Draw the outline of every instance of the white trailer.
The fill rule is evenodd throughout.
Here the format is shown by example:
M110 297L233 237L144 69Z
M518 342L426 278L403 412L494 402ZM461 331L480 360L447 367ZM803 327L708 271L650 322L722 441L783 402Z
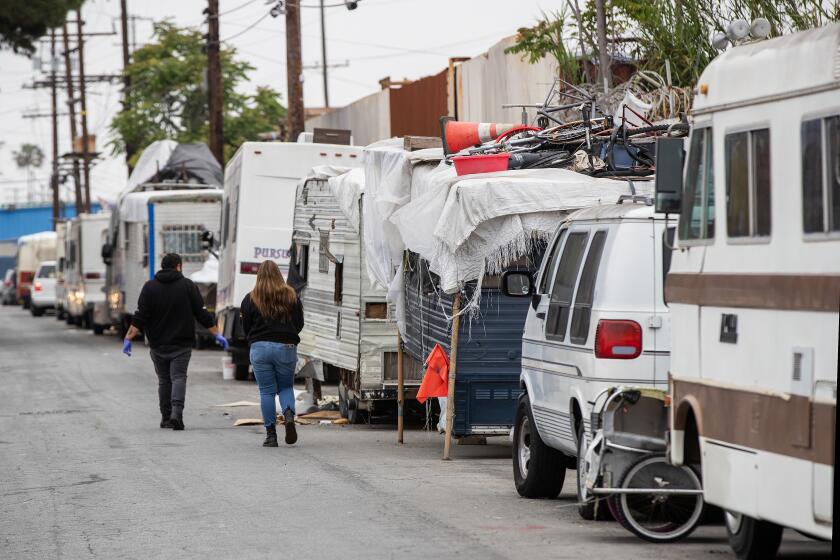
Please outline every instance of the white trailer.
M56 248L56 286L55 290L56 304L56 316L59 321L65 319L65 314L67 306L67 294L65 280L66 248L66 240L69 223L67 220L61 220L56 222L57 247Z
M33 279L41 261L55 261L57 251L57 234L53 231L46 231L18 237L16 257L16 281L17 297L22 303L24 308L28 309L31 301L31 290Z
M239 306L243 298L254 286L256 273L260 263L270 259L278 263L284 275L288 273L293 226L296 188L300 180L316 165L331 165L354 167L361 165L361 148L352 146L304 143L245 142L226 166L222 227L219 239L219 281L217 293L217 314L220 328L231 343L231 350L238 379L247 379L249 363L246 341L239 317Z
M394 308L386 302L387 290L372 283L367 271L361 219L364 196L364 170L360 168L350 170L324 166L314 168L307 178L300 183L296 196L294 230L294 260L291 265L293 276L305 282L301 295L304 312L305 326L300 335L299 355L305 360L320 364L340 378L339 394L341 413L353 422L359 418L359 411L372 412L377 403L397 399L397 330ZM420 380L412 380L409 385L416 389Z
M102 334L109 323L104 290L106 267L101 255L101 249L107 237L111 213L86 214L84 212L67 223L65 258L63 267L67 320L68 324L75 324L94 331L97 335Z
M221 189L195 184L166 183L162 184L147 184L121 197L115 210L103 256L108 267L107 276L107 297L110 319L122 333L126 330L144 283L153 277L164 254L172 252L180 254L183 260L183 272L186 277L201 269L207 257L200 238L206 230L218 235L222 195Z
M672 316L671 406L671 458L674 463L701 466L705 501L725 509L730 542L738 558L773 558L785 526L825 539L832 539L840 294L840 46L840 23L731 49L714 59L701 75L692 111L694 120L683 180L676 165L673 175L665 172L673 163L657 156L657 199L661 209L675 210L682 194L680 224L665 292ZM680 161L683 146L675 145L672 159Z

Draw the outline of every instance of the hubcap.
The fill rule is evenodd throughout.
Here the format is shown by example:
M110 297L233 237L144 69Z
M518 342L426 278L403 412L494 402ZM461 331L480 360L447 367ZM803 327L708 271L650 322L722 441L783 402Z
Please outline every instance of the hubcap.
M527 477L529 464L531 453L530 446L531 440L530 427L530 423L527 416L524 415L520 423L519 435L517 443L518 462L520 474L523 479Z
M737 534L740 530L743 518L741 514L735 512L725 511L725 522L727 527L732 534Z

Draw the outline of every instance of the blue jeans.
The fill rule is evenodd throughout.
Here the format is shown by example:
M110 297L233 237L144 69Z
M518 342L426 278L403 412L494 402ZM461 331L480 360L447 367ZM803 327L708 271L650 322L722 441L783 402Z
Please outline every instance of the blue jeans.
M276 413L275 396L278 394L283 414L289 409L294 415L295 407L295 400L293 387L295 370L297 361L297 353L295 345L261 341L252 344L250 348L250 359L259 388L260 396L261 413L266 427L274 425L276 421Z

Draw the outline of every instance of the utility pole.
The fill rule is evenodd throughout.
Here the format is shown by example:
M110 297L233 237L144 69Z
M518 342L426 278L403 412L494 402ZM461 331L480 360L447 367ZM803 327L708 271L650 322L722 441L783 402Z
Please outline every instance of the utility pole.
M301 41L300 30L300 8L298 2L287 2L285 8L286 30L287 70L287 94L288 104L287 117L288 141L295 141L300 133L304 131L304 115L302 73Z
M599 66L605 93L611 89L612 76L610 55L607 51L606 22L604 0L595 0L596 20L597 45L599 53Z
M328 77L328 70L326 46L325 15L325 11L324 0L320 0L320 12L321 34L322 57L323 75L324 104L324 108L329 108Z
M58 121L57 98L57 75L56 68L57 64L56 51L56 42L55 29L50 29L50 81L51 103L52 145L52 172L51 176L53 229L55 229L60 215L58 155Z
M218 0L208 0L207 16L208 20L207 50L208 58L207 76L209 115L209 138L210 150L222 166L224 165L223 114L222 83L222 76L220 54L219 21L219 15Z
M87 123L85 72L84 67L84 48L83 25L81 9L76 9L77 21L77 47L79 66L79 80L81 112L82 138L82 150L84 181L85 203L84 207L85 212L89 213L91 208L90 199L90 166L88 148L89 137Z
M123 95L123 110L127 110L130 105L130 96L131 80L127 73L127 68L130 63L129 38L128 35L128 19L127 0L121 0L121 24L122 46L123 68L123 84L124 88ZM126 151L126 163L129 175L132 169L130 162L135 150L134 146L127 142L125 147Z
M72 145L77 135L72 67L70 55L69 39L69 35L66 22L63 25L63 48L66 82L68 111L70 122L71 144L71 152L73 151ZM75 193L75 205L77 214L81 212L84 204L80 176L79 163L77 158L72 158L72 164Z

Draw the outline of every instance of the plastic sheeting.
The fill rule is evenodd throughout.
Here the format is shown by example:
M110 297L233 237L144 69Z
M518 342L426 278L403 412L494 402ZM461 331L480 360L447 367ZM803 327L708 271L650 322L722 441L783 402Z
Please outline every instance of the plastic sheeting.
M133 192L123 195L118 203L118 210L119 220L130 222L146 222L148 218L148 201L161 199L172 200L192 200L204 196L222 199L222 193L220 189L212 188L194 189L189 189Z
M550 237L564 214L577 209L600 204L614 204L622 194L632 194L627 180L598 179L563 169L518 170L461 177L455 177L446 170L440 168L424 177L425 192L393 214L390 221L398 231L407 248L419 254L429 262L430 270L440 276L442 291L453 294L466 282L481 279L485 273L498 273L513 260L526 253L533 241ZM635 187L636 194L652 194L652 187L637 181Z
M150 181L157 176L162 180L175 179L198 182L219 187L223 184L223 169L205 144L200 143L190 144L179 144L172 140L161 140L152 143L144 150L129 178L125 192L131 192L139 186Z
M401 264L404 245L399 230L390 221L391 215L412 200L415 180L426 173L443 158L442 149L437 148L410 152L403 150L403 139L390 139L366 147L364 152L365 194L366 201L363 207L363 237L367 259L367 268L372 282L387 288L394 277L395 268Z
M175 149L179 144L172 140L160 140L152 143L144 149L129 177L126 191L131 191L139 185L149 181L157 172L160 168L164 167Z
M328 184L331 192L336 199L339 207L348 220L350 225L357 234L360 233L360 199L364 191L365 179L364 168L353 168L347 172L329 179Z
M214 284L218 283L219 271L219 263L217 258L210 253L202 268L190 275L190 279L197 284Z

